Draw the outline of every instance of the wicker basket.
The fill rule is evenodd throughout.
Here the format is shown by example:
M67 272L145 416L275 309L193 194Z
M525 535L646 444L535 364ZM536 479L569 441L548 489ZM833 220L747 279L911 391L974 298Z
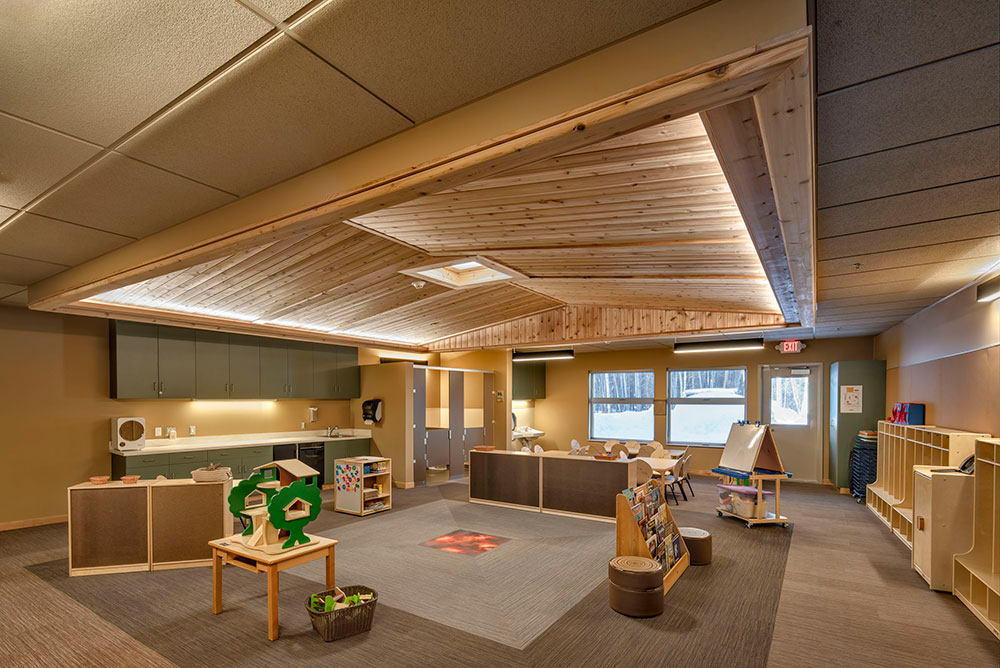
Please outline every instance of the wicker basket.
M361 633L369 631L373 620L377 599L377 592L366 586L355 585L339 588L347 597L357 594L372 593L372 599L359 605L326 612L317 612L310 607L311 597L306 599L306 606L311 618L313 627L326 642L337 640ZM338 594L338 589L321 592L317 595L321 597Z

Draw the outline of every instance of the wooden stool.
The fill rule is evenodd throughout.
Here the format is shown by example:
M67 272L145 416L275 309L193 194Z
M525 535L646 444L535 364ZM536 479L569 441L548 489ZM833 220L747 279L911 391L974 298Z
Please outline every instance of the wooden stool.
M689 527L679 527L679 531L687 546L690 556L690 563L693 565L701 565L710 564L712 559L712 542L710 532L699 528Z
M609 576L609 603L612 609L622 614L633 617L649 617L662 614L664 594L662 565L658 561L644 557L628 556L621 556L610 559L608 568Z

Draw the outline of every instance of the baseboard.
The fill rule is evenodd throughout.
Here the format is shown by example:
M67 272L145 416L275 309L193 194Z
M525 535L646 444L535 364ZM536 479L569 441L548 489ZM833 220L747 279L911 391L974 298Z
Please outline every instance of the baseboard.
M63 515L51 516L6 522L0 523L0 532L4 531L20 529L59 523L64 523L68 521L68 515Z
M407 489L413 488L416 484L413 482L400 482L394 480L392 483L394 487L398 488Z
M843 495L851 495L851 491L850 488L838 488L839 493Z

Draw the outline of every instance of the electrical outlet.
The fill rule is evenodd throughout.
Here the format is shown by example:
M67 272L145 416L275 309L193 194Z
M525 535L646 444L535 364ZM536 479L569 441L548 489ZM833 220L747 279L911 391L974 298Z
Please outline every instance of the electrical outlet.
M498 391L496 392L497 402L501 403L504 401L503 396L503 391Z
M303 421L304 422L300 422L300 429L305 429L305 424L307 424Z
M163 433L163 431L162 427L158 426L154 428L154 436L157 437L162 437Z
M194 425L190 425L189 428L189 435L192 436L196 435L196 426Z

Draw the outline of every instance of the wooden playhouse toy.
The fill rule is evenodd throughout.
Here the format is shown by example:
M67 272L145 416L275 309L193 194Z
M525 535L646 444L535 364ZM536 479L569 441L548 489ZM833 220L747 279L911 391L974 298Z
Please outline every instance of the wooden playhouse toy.
M780 524L787 527L789 518L780 515L780 481L792 476L784 471L770 425L739 422L732 425L719 466L711 471L722 476L724 481L719 486L720 504L716 509L720 517L726 515L746 521L748 527L758 524ZM764 481L774 481L774 492L764 490ZM773 498L774 512L767 511L766 504Z
M252 474L233 488L228 497L230 512L247 520L247 528L242 534L233 536L232 540L250 548L269 554L273 554L311 543L314 539L304 533L305 527L318 516L321 508L321 498L318 483L318 471L296 459L285 459L255 467Z

